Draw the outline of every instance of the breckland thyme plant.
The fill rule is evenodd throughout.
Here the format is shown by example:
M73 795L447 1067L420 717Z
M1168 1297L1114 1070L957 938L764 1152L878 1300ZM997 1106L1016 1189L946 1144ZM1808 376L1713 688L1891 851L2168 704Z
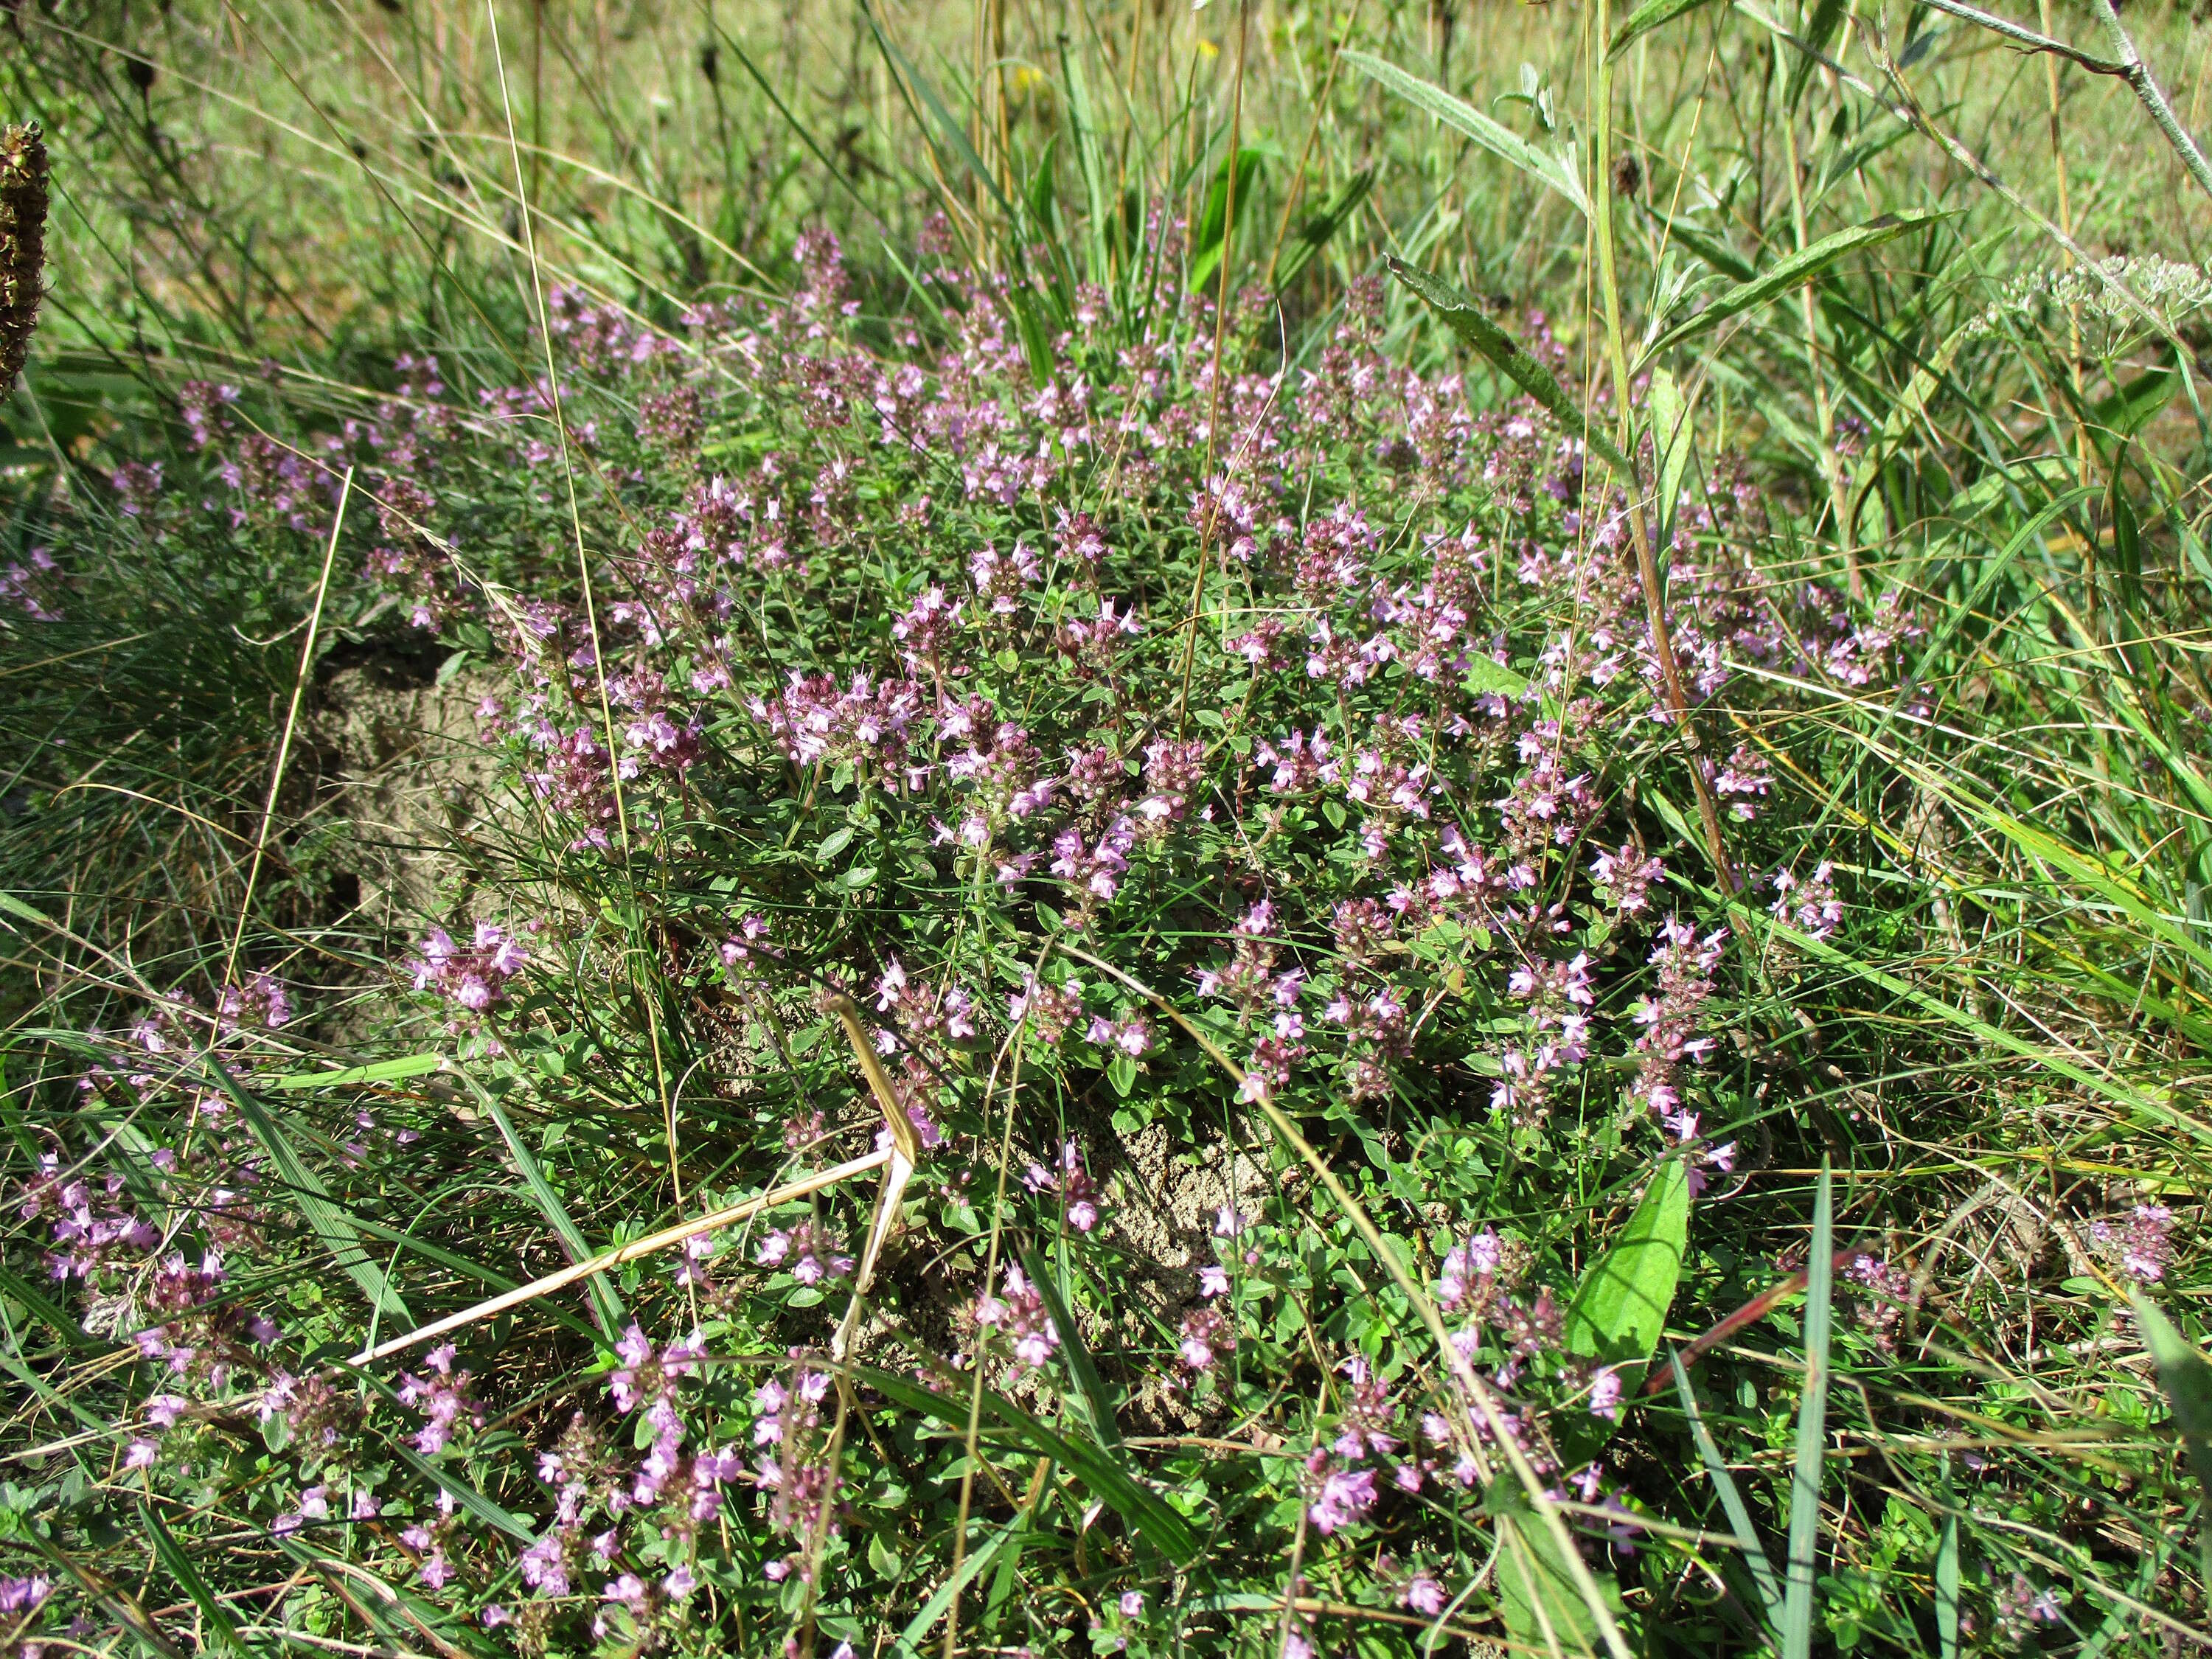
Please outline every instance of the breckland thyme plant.
M960 1489L998 1521L968 1549L1012 1560L1013 1527L1073 1528L1103 1636L1143 1647L1209 1605L1279 1594L1285 1559L1356 1603L1435 1619L1466 1603L1474 1564L1454 1542L1504 1505L1539 1570L1565 1571L1515 1484L1501 1433L1598 1550L1636 1551L1644 1505L1608 1449L1657 1333L1576 1283L1556 1228L1495 1225L1499 1169L1568 1171L1678 1240L1687 1205L1736 1170L1754 1100L1717 1036L1747 986L1741 928L1701 866L1616 482L1534 405L1471 406L1457 374L1417 373L1377 349L1382 288L1363 282L1310 371L1274 367L1261 295L1217 325L1204 301L1132 319L1090 291L1040 361L1011 329L1007 282L919 252L927 322L864 328L833 237L811 235L787 303L700 307L671 336L564 291L550 305L565 421L540 383L456 397L431 362L404 362L396 394L306 452L258 428L241 386L195 384L181 399L198 478L117 475L142 536L207 521L319 538L349 465L377 507L340 532L413 629L453 632L509 667L477 708L543 833L478 845L475 897L398 965L429 1048L471 1078L366 1109L311 1165L268 1105L290 998L264 973L205 1013L179 995L148 1001L79 1085L134 1148L104 1183L83 1167L97 1146L49 1136L21 1202L50 1232L48 1276L84 1331L131 1339L142 1378L110 1502L225 1502L284 1559L332 1549L402 1599L538 1650L866 1641L919 1546L913 1513ZM831 1191L381 1365L334 1366L367 1327L501 1281L465 1262L467 1187L425 1212L431 1170L486 1153L544 1187L516 1121L585 1133L594 1156L700 1208L855 1154L884 1133L824 1009L854 996L923 1157L848 1373L829 1348L869 1224L866 1190ZM1765 574L1769 509L1738 463L1685 482L1671 547L1671 633L1698 707L1733 688L1725 799L1779 972L1835 932L1851 899L1832 866L1767 826L1788 800L1747 667L1788 683L1880 692L1921 625L1895 600L1856 616L1832 586ZM1410 1301L1260 1113L1267 1106L1367 1164L1397 1268L1441 1316L1461 1364L1443 1364ZM627 481L592 523L598 636L560 544L566 469ZM1850 1270L1870 1339L1886 1346L1917 1287L1865 1255ZM2124 1272L2155 1280L2164 1221L2147 1209L2100 1228ZM977 1589L981 1628L1035 1640L1060 1620ZM281 1287L335 1255L354 1278L304 1301ZM957 1474L965 1435L1021 1462ZM472 526L538 526L495 553ZM1537 316L1530 347L1567 369Z

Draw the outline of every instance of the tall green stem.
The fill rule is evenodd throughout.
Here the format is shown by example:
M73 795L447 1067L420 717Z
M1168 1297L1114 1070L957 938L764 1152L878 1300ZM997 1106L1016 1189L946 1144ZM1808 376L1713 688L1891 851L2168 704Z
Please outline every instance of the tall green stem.
M1596 106L1594 116L1593 175L1589 191L1616 410L1618 447L1629 460L1632 471L1626 481L1629 519L1655 655L1661 672L1663 693L1687 757L1711 861L1723 890L1733 894L1739 886L1726 847L1705 757L1684 689L1668 618L1663 583L1640 483L1636 474L1629 374L1622 327L1613 238L1612 144L1612 71L1603 52L1611 35L1609 0L1598 0L1594 45Z

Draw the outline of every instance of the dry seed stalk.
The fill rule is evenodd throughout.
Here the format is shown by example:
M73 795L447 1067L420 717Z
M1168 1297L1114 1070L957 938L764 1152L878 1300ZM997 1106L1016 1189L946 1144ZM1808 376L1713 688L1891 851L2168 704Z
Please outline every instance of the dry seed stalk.
M26 358L41 295L45 224L48 203L48 160L40 127L34 123L0 126L0 398L11 392Z

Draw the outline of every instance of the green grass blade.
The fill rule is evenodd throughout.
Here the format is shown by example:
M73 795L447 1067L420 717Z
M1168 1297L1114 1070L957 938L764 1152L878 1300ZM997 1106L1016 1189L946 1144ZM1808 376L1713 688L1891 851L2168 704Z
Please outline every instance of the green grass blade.
M1960 1627L1960 1548L1958 1516L1955 1512L1946 1515L1934 1569L1936 1619L1939 1640L1939 1659L1956 1659Z
M347 1588L349 1605L359 1608L394 1654L420 1654L426 1642L446 1659L468 1659L468 1656L487 1656L498 1652L480 1638L470 1623L453 1618L450 1611L407 1585L392 1583L362 1565L341 1556L327 1557L318 1554L295 1536L275 1540L286 1555L329 1583ZM330 1563L344 1561L343 1570Z
M1657 475L1654 501L1657 544L1670 546L1678 505L1694 449L1695 436L1687 404L1674 376L1662 368L1652 372L1646 402Z
M1188 1562L1196 1553L1199 1540L1188 1521L1098 1447L1080 1443L1059 1435L1032 1415L987 1388L981 1396L984 1411L1031 1452L1054 1459L1079 1476L1104 1501L1174 1562ZM950 1425L965 1425L967 1403L945 1397L908 1377L857 1366L854 1376L903 1408L933 1416Z
M525 1545L536 1542L536 1534L526 1522L482 1492L453 1469L428 1461L403 1443L392 1445L392 1453L423 1479L447 1494L458 1506Z
M258 1659L253 1649L244 1642L228 1613L157 1513L143 1501L137 1505L142 1525L152 1545L156 1558L198 1610L208 1645L247 1659Z
M110 1346L91 1336L72 1318L33 1284L0 1265L0 1291L21 1305L31 1316L49 1328L65 1345L76 1350L98 1352Z
M459 1254L424 1239L401 1228L387 1225L366 1216L353 1218L356 1228L368 1237L392 1244L483 1284L495 1293L514 1291L521 1282ZM592 1325L545 1299L532 1305L538 1313L594 1344L604 1344L605 1337Z
M1615 31L1606 52L1607 60L1615 58L1644 35L1698 9L1709 0L1644 0Z
M933 83L892 44L870 6L862 5L862 14L879 47L896 73L921 101L946 141L946 144L999 205L1009 225L1019 230L1021 215L1002 190L997 178L975 150L962 125L953 117Z
M1286 243L1285 252L1277 266L1275 287L1283 291L1322 252L1370 193L1377 172L1371 164L1358 172L1322 207L1306 217Z
M1063 34L1059 43L1062 81L1066 94L1067 118L1074 137L1074 149L1085 193L1087 215L1085 227L1088 281L1103 288L1110 279L1110 250L1108 239L1110 211L1107 164L1080 56Z
M266 1151L281 1179L292 1192L310 1226L337 1262L362 1288L375 1309L413 1325L413 1317L381 1267L362 1245L357 1230L320 1180L301 1160L272 1115L257 1097L240 1085L222 1061L210 1054L204 1061L208 1070L237 1108Z
M289 1092L329 1086L342 1086L403 1080L436 1072L447 1063L447 1056L434 1053L421 1053L379 1062L324 1072L287 1074L263 1081L262 1087Z
M572 1263L586 1261L594 1254L546 1177L540 1165L501 1108L488 1093L482 1093L482 1104L505 1140L512 1159L538 1207L557 1234ZM594 1313L605 1335L611 1341L619 1334L629 1316L605 1274L597 1274L586 1282Z
M1061 1352L1079 1388L1078 1404L1093 1435L1106 1447L1117 1449L1122 1443L1115 1402L1083 1341L1055 1278L1048 1272L1041 1254L1033 1249L1022 1254L1024 1269L1036 1287L1060 1338Z
M147 1649L166 1659L185 1659L182 1650L154 1621L136 1595L68 1551L64 1550L33 1527L19 1527L10 1543L35 1552L76 1582L88 1599L102 1606L120 1628L126 1629Z
M1808 955L1881 988L1936 1018L1967 1032L1984 1047L1999 1049L2045 1067L2078 1084L2094 1095L2152 1121L2187 1127L2188 1121L2148 1093L2100 1074L2046 1048L2040 1047L1926 992L1827 943L1772 917L1761 908L1740 903L1732 908L1747 929L1784 939Z
M1816 1195L1803 1328L1807 1368L1796 1438L1781 1646L1782 1659L1809 1659L1812 1644L1820 1493L1824 1467L1832 1276L1832 1175L1826 1156Z
M1678 1352L1670 1352L1669 1358L1678 1395L1690 1424L1693 1440L1735 1533L1734 1541L1752 1575L1771 1620L1778 1625L1782 1616L1784 1598L1741 1493L1704 1422L1692 1385Z
M857 188L826 152L811 128L799 120L737 39L714 21L711 8L708 14L709 24L722 45L726 46L770 103L787 127L802 142L829 176L866 210L868 206Z
M955 1595L960 1593L985 1570L1027 1517L1018 1515L1000 1525L989 1539L965 1557L958 1572L949 1576L922 1605L894 1641L891 1651L911 1659L920 1659L920 1644L939 1620L944 1618Z

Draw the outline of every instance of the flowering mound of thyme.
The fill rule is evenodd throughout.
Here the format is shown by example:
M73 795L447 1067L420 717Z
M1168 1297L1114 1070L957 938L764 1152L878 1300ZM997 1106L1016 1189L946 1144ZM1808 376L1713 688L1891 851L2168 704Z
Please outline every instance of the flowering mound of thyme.
M547 298L542 375L458 391L455 365L406 360L391 395L339 425L278 438L242 386L195 382L182 398L190 466L128 465L112 481L134 534L327 538L362 574L354 624L444 640L514 788L463 842L452 910L384 970L409 1064L320 1091L289 1041L313 994L242 967L215 993L149 999L75 1087L112 1133L114 1175L50 1137L19 1202L46 1236L47 1289L85 1342L126 1345L100 1511L156 1530L218 1511L298 1629L446 1651L873 1651L962 1570L963 1638L1020 1650L1167 1650L1179 1638L1308 1653L1344 1618L1380 1653L1488 1618L1499 1592L1478 1582L1516 1457L1563 1502L1604 1577L1642 1572L1633 1383L1563 1334L1577 1272L1669 1170L1702 1206L1735 1190L1767 1084L1729 1039L1747 998L1835 933L1855 896L1817 841L1818 798L1778 732L1801 690L1890 687L1913 621L1789 571L1747 471L1723 459L1669 503L1668 612L1698 742L1669 718L1629 535L1629 494L1546 415L1386 354L1381 289L1357 287L1322 349L1285 364L1263 300L1126 310L956 268L930 243L896 321L861 314L832 240L814 235L792 299L706 307L662 330L565 291ZM847 1368L833 1352L874 1220L870 1174L376 1361L352 1355L599 1249L873 1150L890 1138L831 1007L853 999L923 1159L892 1216ZM1868 1352L1887 1345L1919 1293L1906 1273L1863 1255L1846 1275ZM2144 1208L2107 1231L2136 1278L2157 1277L2166 1218ZM9 1589L28 1627L97 1597L41 1570ZM1696 831L1692 766L1707 766L1729 840L1723 872ZM1215 1183L1195 1224L1133 1225L1203 1176ZM1525 337L1564 374L1566 355L1534 317ZM1383 1261L1315 1160L1377 1227Z

